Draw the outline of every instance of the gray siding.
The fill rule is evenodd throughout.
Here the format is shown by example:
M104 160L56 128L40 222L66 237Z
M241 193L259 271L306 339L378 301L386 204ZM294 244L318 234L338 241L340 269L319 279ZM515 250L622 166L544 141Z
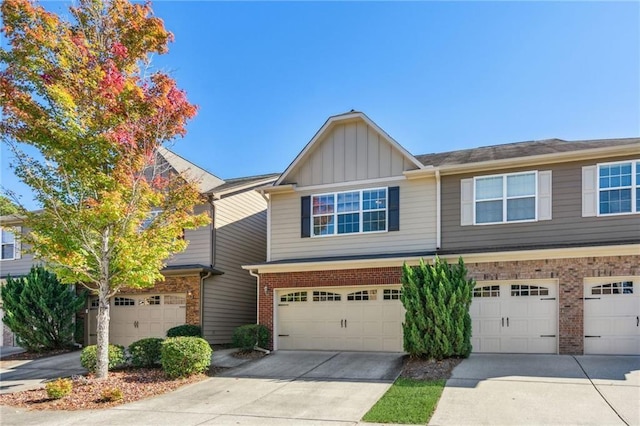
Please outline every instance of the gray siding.
M248 191L215 201L215 240L216 250L214 266L225 274L209 278L204 284L203 307L203 327L204 337L210 342L216 344L230 342L235 327L256 322L256 279L243 269L241 265L264 262L266 258L266 202L256 191Z
M523 248L565 244L583 244L607 242L614 244L619 241L634 239L640 239L640 214L634 214L605 217L582 217L582 167L599 163L624 160L630 158L610 158L606 159L534 166L507 170L493 170L484 172L442 177L442 249L460 251L486 249L506 249ZM490 225L460 226L460 180L476 176L530 170L552 170L552 219L545 221Z
M355 189L394 186L400 186L400 230L395 232L350 234L320 237L302 238L300 234L301 222L300 198L306 195L331 192L331 188L313 191L301 191L285 194L272 194L271 207L271 261L277 260L329 256L374 254L436 250L436 188L434 179L419 179L417 180L398 180L366 185L356 185L336 188L337 192Z
M21 245L21 254L19 259L9 260L0 260L0 277L5 278L8 274L15 277L18 276L26 275L34 264L38 264L41 263L34 259L33 253L28 253L28 246L23 243ZM27 234L29 229L22 228L21 231L23 235ZM11 228L11 226L7 226L7 228Z
M299 165L288 176L284 183L296 183L299 187L388 177L400 175L404 171L418 168L380 134L361 120L351 122L336 125L320 140L316 142L313 148Z
M192 230L185 230L185 238L189 243L186 250L171 257L167 262L167 266L176 265L199 264L209 266L212 262L212 229L213 225L211 224ZM210 205L199 205L193 210L197 214L207 212L210 214Z

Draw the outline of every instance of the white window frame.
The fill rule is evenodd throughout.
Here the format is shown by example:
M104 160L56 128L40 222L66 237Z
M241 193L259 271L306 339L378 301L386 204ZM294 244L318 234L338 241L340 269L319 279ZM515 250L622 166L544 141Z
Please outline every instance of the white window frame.
M0 227L0 261L8 261L17 259L16 253L17 251L17 240L16 236L14 232L4 227ZM3 243L2 240L2 234L4 233L8 233L12 235L13 237L13 243L11 243L13 246L13 252L12 257L8 258L3 258L2 255L3 251L2 249L5 245L9 245L9 243Z
M538 170L529 171L478 176L474 176L473 181L473 225L481 226L486 225L504 224L519 223L534 222L538 221L538 205L539 201L538 186ZM515 220L507 221L507 210L508 200L524 198L531 198L531 195L523 196L515 196L509 197L507 194L507 181L509 176L534 174L534 219ZM477 202L498 201L502 201L502 221L494 222L486 222L478 223L476 218ZM502 197L489 199L477 200L476 197L476 189L477 181L489 178L496 178L501 176L502 180Z
M378 188L368 188L326 193L314 194L310 195L311 210L310 219L310 234L311 238L319 238L341 236L383 233L388 232L389 224L389 196L387 187L382 187ZM376 212L380 211L385 211L385 230L367 231L363 230L364 223L363 218L365 212ZM385 195L385 208L364 210L363 205L364 201L363 196L363 192L370 191L384 191ZM359 193L359 207L358 211L346 212L338 213L338 194ZM359 216L359 230L356 232L342 233L338 233L338 215L355 214L357 212ZM313 214L313 201L315 197L333 196L334 204L333 202L334 210L332 214ZM333 216L334 232L329 234L324 234L316 235L314 232L314 217Z
M638 214L640 213L640 206L637 205L636 194L636 190L640 187L640 183L636 177L640 167L640 159L634 159L630 160L600 163L596 164L597 175L596 180L596 201L597 205L596 212L596 217L604 217L625 215ZM631 212L605 213L600 213L600 193L603 191L607 191L619 189L626 189L630 187L631 193ZM631 162L631 186L622 186L611 188L601 189L600 184L600 170L601 166L612 166L626 164Z

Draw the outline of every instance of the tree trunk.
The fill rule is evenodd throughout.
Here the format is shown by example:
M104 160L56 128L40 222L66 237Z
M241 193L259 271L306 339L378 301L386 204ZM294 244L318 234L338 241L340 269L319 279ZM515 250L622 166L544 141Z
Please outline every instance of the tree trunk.
M99 292L99 302L97 320L97 357L96 378L101 379L107 378L108 374L108 363L109 333L110 311L109 299L105 296L108 294L101 289Z

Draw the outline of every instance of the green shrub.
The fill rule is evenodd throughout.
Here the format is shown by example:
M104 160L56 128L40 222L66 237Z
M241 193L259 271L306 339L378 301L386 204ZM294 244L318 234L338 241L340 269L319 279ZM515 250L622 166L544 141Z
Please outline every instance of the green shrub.
M202 332L201 327L196 325L185 324L171 328L167 331L167 337L179 337L183 336L192 337L202 337Z
M59 399L71 393L72 389L72 382L70 379L60 378L56 380L46 383L45 387L48 397L54 399Z
M259 324L250 324L238 327L234 331L232 341L233 346L246 350L253 349L256 345L265 349L269 343L269 331L266 326Z
M116 387L112 388L108 388L102 391L101 396L102 401L105 402L112 402L119 401L123 399L123 391Z
M85 295L78 296L71 286L60 283L56 275L39 266L33 266L26 276L18 278L8 276L5 286L0 287L0 298L3 302L4 316L2 320L12 332L16 335L19 345L29 351L43 351L68 347L73 344L75 327L73 321L76 312L85 305Z
M161 355L161 346L164 339L156 338L145 338L132 343L128 348L131 358L131 362L134 367L152 367L160 363Z
M92 372L95 372L97 367L97 345L91 345L86 347L82 350L80 360L83 367ZM107 368L112 369L122 365L125 363L125 358L124 347L119 345L109 345L108 352L109 363Z
M469 310L472 299L472 293L475 283L473 279L467 279L467 270L461 257L456 265L452 266L436 257L434 265L426 265L422 259L418 267L403 266L401 300L406 310L405 321L403 325L404 343L404 350L412 356L439 359L456 356L468 357L471 352L471 321Z
M162 367L166 374L171 378L184 377L207 371L211 361L212 350L207 341L199 337L186 337L182 336L178 337L167 338L162 344L161 351L161 361Z

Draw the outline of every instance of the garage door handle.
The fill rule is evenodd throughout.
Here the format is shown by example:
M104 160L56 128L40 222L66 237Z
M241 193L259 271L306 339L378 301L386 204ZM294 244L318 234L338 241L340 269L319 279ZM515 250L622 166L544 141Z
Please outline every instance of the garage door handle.
M347 328L347 319L345 319L344 322L344 327Z
M636 327L640 326L640 316L637 316L636 318L637 324L636 326L638 326Z
M344 326L344 321L345 320L341 319L341 328L345 327Z
M507 327L509 327L509 319L507 316Z
M504 327L504 317L502 317L502 327Z
M601 336L597 335L586 335L583 337L588 338L601 338Z

